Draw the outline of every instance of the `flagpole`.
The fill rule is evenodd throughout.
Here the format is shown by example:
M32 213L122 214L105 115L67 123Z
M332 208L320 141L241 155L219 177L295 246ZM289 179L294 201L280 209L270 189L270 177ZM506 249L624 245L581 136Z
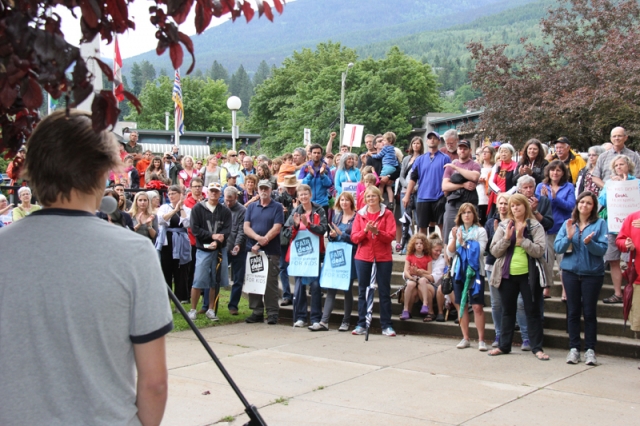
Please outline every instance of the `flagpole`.
M175 105L174 114L174 125L175 145L179 147L179 141L180 137L179 132L179 116L178 118L179 113L178 108L179 108L177 104Z
M47 115L50 115L51 113L51 94L47 93L48 97L47 98L48 103L47 106Z

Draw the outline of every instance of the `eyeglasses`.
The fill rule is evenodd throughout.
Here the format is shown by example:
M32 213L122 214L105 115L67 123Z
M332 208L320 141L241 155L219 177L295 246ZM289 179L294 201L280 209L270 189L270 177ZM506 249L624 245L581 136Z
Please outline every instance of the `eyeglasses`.
M203 186L201 185L192 185L191 188L203 188Z
M588 157L598 157L598 154L594 154L590 153L589 152Z
M237 157L237 155L233 154L234 155L229 155L229 157Z

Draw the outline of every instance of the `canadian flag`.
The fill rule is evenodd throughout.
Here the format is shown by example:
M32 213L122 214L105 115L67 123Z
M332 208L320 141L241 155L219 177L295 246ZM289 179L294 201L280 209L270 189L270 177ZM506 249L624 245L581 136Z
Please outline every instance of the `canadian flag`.
M122 71L121 73L122 65L122 60L119 48L118 39L116 35L115 42L114 70L113 74L114 76L113 86L114 88L114 94L118 101L124 101L124 87L122 81Z

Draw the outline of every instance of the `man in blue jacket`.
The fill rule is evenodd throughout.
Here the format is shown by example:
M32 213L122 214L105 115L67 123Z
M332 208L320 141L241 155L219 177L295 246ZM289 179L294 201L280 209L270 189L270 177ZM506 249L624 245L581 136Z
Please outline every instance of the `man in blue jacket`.
M310 185L312 192L312 202L322 206L328 216L329 204L329 190L333 184L329 173L329 169L323 158L323 148L318 144L313 144L310 148L311 159L306 165L302 167L299 173L299 179L301 179L303 184Z

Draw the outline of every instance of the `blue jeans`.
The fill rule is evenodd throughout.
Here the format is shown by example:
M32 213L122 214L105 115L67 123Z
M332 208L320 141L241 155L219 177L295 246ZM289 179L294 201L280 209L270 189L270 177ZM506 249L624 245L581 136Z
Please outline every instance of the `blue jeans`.
M393 261L387 262L376 262L377 271L376 276L378 287L380 311L380 322L382 330L392 326L391 317L391 312L390 283ZM366 290L370 282L373 263L355 259L355 262L359 285L358 312L358 326L362 327L366 327L367 302L366 297Z
M236 256L229 254L229 262L231 266L233 284L231 290L230 299L228 305L228 309L238 309L238 305L242 294L242 290L245 278L246 260L247 253L245 249L241 249Z
M282 298L285 299L292 300L293 298L292 294L291 294L289 277L287 269L288 265L288 262L286 262L285 257L288 247L289 246L283 245L285 246L281 246L282 251L282 255L280 257L280 262L279 266L280 270L279 274L282 287Z
M209 289L215 287L216 283L216 271L218 251L202 250L198 249L196 253L195 267L193 288L204 289L202 309L209 309ZM222 248L222 258L220 287L227 287L229 284L227 247Z
M596 309L598 301L598 297L603 284L604 276L579 275L568 271L562 270L562 276L567 299L567 315L570 344L571 349L576 348L579 352L581 348L580 333L581 326L580 321L581 312L584 317L584 326L585 350L591 349L595 351L595 346L597 339L597 320Z
M294 322L299 320L306 321L307 317L307 298L306 285L302 284L302 278L296 276L295 280L295 284L293 301L294 317ZM310 323L313 324L321 321L322 313L322 294L318 279L317 277L309 284L311 293L311 302Z
M489 285L490 291L492 315L496 337L499 338L501 332L502 310L501 299L499 289ZM525 310L524 309L524 304L521 293L518 298L518 302L516 316L517 322L520 328L522 340L529 340ZM486 271L486 278L488 283L491 276L492 271Z

